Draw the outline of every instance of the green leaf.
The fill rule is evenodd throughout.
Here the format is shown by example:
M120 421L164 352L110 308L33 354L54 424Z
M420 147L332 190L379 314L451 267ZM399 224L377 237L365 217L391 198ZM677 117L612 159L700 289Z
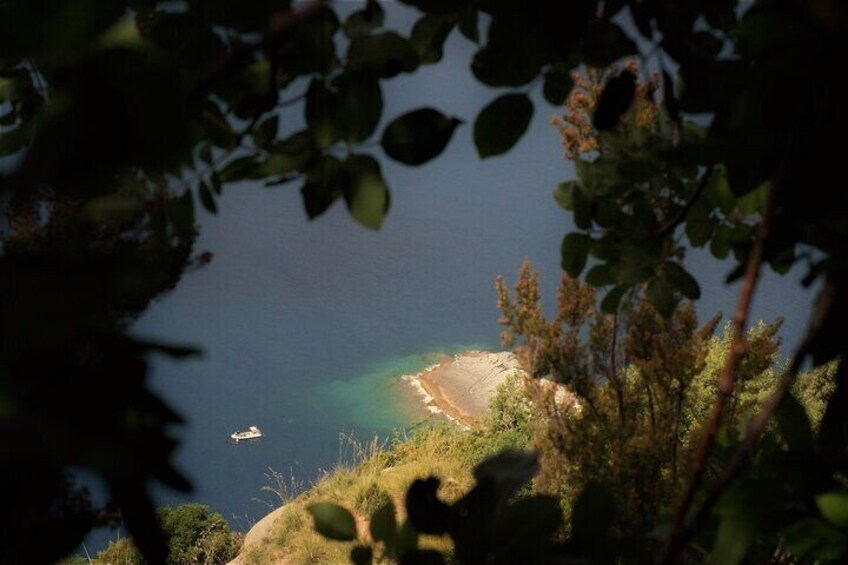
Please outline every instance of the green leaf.
M382 78L391 78L403 72L409 73L415 70L419 64L419 57L416 48L411 41L392 31L388 31L375 35L367 35L354 38L351 42L347 56L347 70L352 71L363 71L373 73Z
M410 486L404 499L409 521L419 533L432 535L441 535L446 533L449 515L449 507L437 497L437 493L440 483L439 479L431 476L424 479L417 479Z
M701 295L701 291L697 280L680 265L673 262L667 262L664 264L665 276L672 285L685 297L692 300L697 300Z
M480 483L488 481L495 487L497 493L504 499L508 499L538 474L539 468L538 458L535 453L511 448L507 448L476 465L473 471L474 478Z
M430 108L422 108L402 115L391 122L384 131L381 141L381 145L388 156L395 160L408 165L416 166L424 163L436 157L443 151L450 139L456 127L462 122L455 118L448 118L437 110Z
M810 420L806 411L795 396L787 393L775 411L775 415L780 434L791 450L798 453L808 452L815 447L815 438Z
M210 187L216 195L220 196L222 193L222 183L218 172L213 170L210 175L209 178Z
M525 85L537 77L544 61L545 48L544 39L540 33L536 24L520 13L516 13L514 17L501 17L493 19L489 27L487 44L475 54L472 63L472 72L479 81L488 86L507 86L516 87Z
M374 158L366 155L352 155L344 163L344 169L350 181L347 185L344 194L349 211L355 220L369 229L378 230L389 208L389 193L388 188L382 176L379 164Z
M572 190L573 218L576 227L580 229L586 230L590 228L592 224L593 212L594 205L592 200L586 194L582 186L579 183L574 185L574 190Z
M351 513L341 506L327 502L311 503L306 509L314 518L316 532L329 539L340 541L353 541L357 536L355 520Z
M344 25L345 34L351 39L361 35L365 35L383 25L385 20L385 14L383 9L378 0L368 0L364 9L355 12L349 16Z
M593 126L600 131L607 131L615 128L623 115L629 108L635 95L636 77L632 72L626 70L608 81L598 99L593 118Z
M685 228L685 232L692 246L697 247L703 247L712 237L716 222L710 216L710 210L705 209L705 207L696 205L690 211L686 219Z
M485 158L505 153L513 147L526 131L532 118L534 109L532 103L526 94L507 94L499 97L492 102L481 111L474 124L474 139L475 145L481 158Z
M398 533L395 509L393 502L389 501L373 513L370 522L370 530L371 536L374 541L381 541L389 545Z
M727 257L730 250L731 239L732 233L732 229L725 225L719 225L715 231L710 242L710 251L717 259L723 259Z
M325 5L318 13L286 29L275 49L279 66L288 77L317 74L327 75L339 66L336 50L336 34L339 27L339 20L333 9ZM239 7L243 11L257 13L264 12L261 8L257 11ZM269 5L266 14L280 9ZM231 5L238 6L237 2Z
M735 513L722 519L719 525L709 562L716 565L731 565L739 563L744 559L757 535L755 524L744 514Z
M335 120L337 114L336 95L328 89L321 79L315 78L311 83L306 95L305 112L306 123L313 138L319 147L324 148L328 147L339 140L341 134Z
M811 518L796 523L782 532L787 548L796 556L823 560L827 562L832 562L843 556L848 548L848 538L845 533L835 528L823 520Z
M608 20L599 20L590 24L583 39L582 54L584 62L591 67L604 68L609 66L622 57L633 55L637 52L635 43L625 35L619 26Z
M254 175L260 164L256 160L255 156L243 156L229 162L222 170L219 175L222 182L234 182L250 178Z
M201 202L204 208L209 212L213 214L217 214L217 206L215 202L214 198L208 186L205 182L201 182L199 186L199 194Z
M454 26L449 19L431 14L427 14L420 19L414 25L410 39L417 51L419 58L420 64L431 64L439 62L442 58L443 54L443 46L447 38Z
M561 265L564 271L573 277L578 277L585 267L588 255L592 245L592 239L586 234L574 232L569 234L564 237L561 247Z
M342 138L348 142L355 143L366 140L375 130L382 114L383 106L383 99L379 81L375 76L365 73L346 73L339 76L335 81L337 92L336 104L334 108L337 126L342 132Z
M478 23L479 17L478 11L476 7L471 4L457 15L458 28L461 34L469 40L475 43L479 43L479 27Z
M848 492L841 490L822 494L817 496L815 500L818 508L822 515L828 522L841 529L848 529Z
M648 284L647 291L647 295L650 301L657 310L663 317L668 318L671 316L678 302L675 297L674 288L667 279L660 277L656 277Z
M610 290L601 302L601 312L608 314L615 314L618 310L621 301L625 294L629 290L627 286L620 285Z
M565 181L567 182L560 183L554 191L554 198L559 205L559 206L568 211L572 211L574 208L574 192L581 190L578 181Z
M261 147L265 147L274 141L277 135L279 126L279 116L275 114L266 119L257 126L253 133L254 141Z
M585 277L586 282L597 288L613 284L617 281L616 280L613 272L608 264L601 264L593 267L588 271Z
M316 150L311 138L307 132L299 132L281 141L277 142L270 148L268 158L258 169L257 174L258 178L265 178L271 176L288 175L295 172L304 170L315 156Z
M346 190L346 186L350 181L339 160L331 156L326 156L319 159L307 173L306 181L302 187L301 192L308 217L312 219L324 213Z
M736 206L737 201L730 188L725 170L722 168L715 168L712 172L706 186L705 193L711 196L716 202L722 213L726 214L730 214Z
M566 101L574 85L570 70L560 67L554 67L545 72L544 79L543 93L546 100L551 104L557 106L562 106Z

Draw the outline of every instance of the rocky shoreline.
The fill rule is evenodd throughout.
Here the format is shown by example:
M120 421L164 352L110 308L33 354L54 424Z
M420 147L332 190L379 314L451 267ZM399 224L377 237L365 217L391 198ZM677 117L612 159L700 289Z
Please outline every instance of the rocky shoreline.
M415 389L428 411L435 415L441 415L448 419L466 428L475 427L488 411L488 405L497 388L510 374L522 370L515 355L509 352L464 351L443 362L431 366L418 373L401 377Z

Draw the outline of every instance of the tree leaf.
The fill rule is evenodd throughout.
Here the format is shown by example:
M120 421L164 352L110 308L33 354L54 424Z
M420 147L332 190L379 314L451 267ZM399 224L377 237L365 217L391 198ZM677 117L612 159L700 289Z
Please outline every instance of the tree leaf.
M349 179L339 160L331 156L324 156L308 171L306 181L302 187L301 192L308 217L312 219L322 214L345 192Z
M532 103L525 94L508 94L498 97L481 111L474 124L474 141L481 159L505 153L510 150L526 131L532 118L534 109Z
M205 182L201 182L199 186L199 194L201 202L204 208L209 212L213 214L217 214L217 206L213 196L208 186Z
M662 277L655 277L649 283L647 289L647 295L652 304L663 317L668 318L671 316L677 304L674 292L674 288L668 280Z
M664 263L665 275L669 282L685 297L692 300L697 300L701 295L700 287L696 279L681 266L673 261Z
M457 15L458 27L461 34L469 40L475 43L479 43L479 27L478 23L479 17L477 7L470 5Z
M825 493L817 496L815 500L818 508L824 518L833 525L843 529L848 529L848 492L841 490Z
M564 271L573 277L578 277L584 268L592 245L592 240L588 235L581 233L576 232L565 235L561 247L561 265Z
M625 35L619 26L609 20L600 20L591 23L583 39L582 54L584 62L591 67L604 68L609 66L622 57L633 55L637 52L635 43Z
M447 38L454 26L449 19L431 14L426 14L416 22L413 28L410 39L417 51L419 58L420 64L431 64L439 62L442 58L443 54L443 46Z
M268 157L264 163L257 168L256 178L264 178L276 176L285 176L295 172L304 170L315 156L316 149L311 138L307 132L300 132L274 144L269 150Z
M254 141L261 147L265 147L272 143L277 136L279 125L279 116L276 113L263 121L256 127L253 133Z
M416 166L424 163L436 157L443 151L450 139L456 127L462 122L455 118L449 118L433 108L422 108L402 115L391 122L384 131L381 141L381 145L388 156L395 160L408 165Z
M353 541L357 536L356 524L353 515L346 509L338 505L327 502L321 502L308 505L307 510L313 517L316 531L323 536L329 539L340 541Z
M383 108L383 99L379 81L373 74L361 73L346 73L338 77L335 81L337 91L336 104L334 109L337 126L342 131L341 138L353 143L364 141L373 133L377 126L381 117Z
M803 406L793 394L786 394L775 411L775 416L780 434L791 450L801 453L812 450L815 445L815 438L809 416Z
M559 206L568 211L572 211L574 208L574 192L581 190L578 181L565 181L567 182L560 183L554 191L554 198L559 205Z
M365 155L351 155L344 163L344 168L349 181L345 186L344 196L350 213L357 222L370 229L378 230L389 207L389 191L381 173L379 164L373 157Z
M602 301L601 304L601 311L607 314L614 314L617 312L622 299L629 288L623 285L619 285L609 291Z
M636 77L632 72L625 70L615 77L609 80L603 90L598 100L593 119L593 126L600 131L606 131L614 129L625 112L629 109L635 93Z
M345 34L351 39L361 35L365 35L383 25L385 20L385 14L383 9L378 0L367 0L365 8L355 12L349 16L344 25Z
M735 513L721 518L709 563L717 565L733 565L739 563L744 559L756 537L756 526L745 513Z
M445 533L448 523L449 507L437 497L437 493L440 483L439 479L431 476L425 479L418 479L414 481L407 491L405 502L410 522L419 533L434 535L441 535Z
M554 67L545 72L544 79L543 93L546 100L551 104L557 106L563 105L566 101L574 85L570 70L562 67Z
M370 530L371 536L374 541L381 541L389 545L398 533L395 509L393 502L389 501L374 512L370 520Z
M337 102L336 94L329 90L321 79L315 78L311 83L307 92L305 107L305 116L309 132L319 147L324 148L328 147L339 140L341 134L335 120L337 113L336 101Z
M515 449L507 448L478 464L473 471L474 478L480 483L490 481L494 485L499 496L504 500L509 498L527 483L535 477L539 470L538 456L534 453Z
M392 31L387 31L379 34L360 36L353 39L350 44L347 56L347 70L352 71L361 71L373 73L382 78L391 78L403 72L413 72L419 65L418 53L412 42Z
M490 23L486 45L475 54L472 63L472 72L479 81L489 86L508 86L515 87L522 86L530 82L538 76L544 59L544 51L543 38L535 25L520 13L516 13L513 17L494 18Z
M588 271L585 277L586 282L596 288L614 284L616 281L614 274L608 264L600 264L593 267Z
M254 156L250 155L237 158L229 162L221 171L219 175L222 182L234 182L250 178L254 175L260 164L256 160Z

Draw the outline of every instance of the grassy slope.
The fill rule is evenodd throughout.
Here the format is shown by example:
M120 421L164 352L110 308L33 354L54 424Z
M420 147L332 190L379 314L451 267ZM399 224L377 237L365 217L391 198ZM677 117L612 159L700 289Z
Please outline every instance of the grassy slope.
M260 539L243 550L241 558L246 565L259 565L271 563L346 563L352 544L329 541L314 533L312 520L305 508L309 503L320 501L332 501L345 507L356 515L360 538L368 537L368 516L390 498L401 513L397 518L403 521L403 498L408 487L415 479L434 475L441 479L440 497L449 501L457 499L469 489L473 483L471 472L474 464L505 447L528 447L529 437L517 428L500 431L462 431L453 427L439 426L420 429L394 441L390 446L381 447L373 443L358 450L357 464L339 466L319 479L311 488L286 506ZM449 549L449 539L429 538L422 542L422 546Z

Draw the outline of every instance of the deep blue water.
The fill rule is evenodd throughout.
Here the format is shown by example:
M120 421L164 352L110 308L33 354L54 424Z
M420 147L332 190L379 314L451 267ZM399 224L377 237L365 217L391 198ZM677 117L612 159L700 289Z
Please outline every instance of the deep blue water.
M416 170L380 159L393 188L391 212L381 232L375 234L353 223L340 203L316 222L307 222L296 185L269 189L248 184L226 186L218 216L203 216L198 248L215 253L211 265L187 275L173 292L156 302L135 326L136 334L202 346L206 354L197 361L154 361L154 387L188 419L176 461L197 487L188 499L157 489L158 502L168 504L191 500L208 503L239 527L261 517L268 509L257 501L269 467L308 481L339 461L340 432L366 439L412 422L406 390L393 381L397 375L419 370L431 362L430 353L455 351L467 346L496 348L499 331L493 281L499 273L513 278L524 257L530 257L542 272L542 287L550 303L559 274L559 244L571 226L568 214L559 210L550 195L555 184L573 176L571 166L562 160L557 133L547 122L554 111L535 93L536 111L531 130L509 155L480 162L472 146L470 125L478 110L498 94L476 85L464 65L474 47L458 37L450 38L445 64L394 82L385 89L388 119L415 106L433 105L467 120L441 158ZM779 313L788 319L783 333L791 342L797 338L810 297L799 292L795 275L782 279L768 275L755 306L756 317L770 319ZM700 253L689 262L705 291L698 307L704 318L718 311L730 312L738 288L722 284L730 265L717 265ZM260 426L266 435L259 441L233 445L228 434L251 425ZM300 115L283 115L287 130L301 127ZM402 14L389 13L396 21L406 21Z

